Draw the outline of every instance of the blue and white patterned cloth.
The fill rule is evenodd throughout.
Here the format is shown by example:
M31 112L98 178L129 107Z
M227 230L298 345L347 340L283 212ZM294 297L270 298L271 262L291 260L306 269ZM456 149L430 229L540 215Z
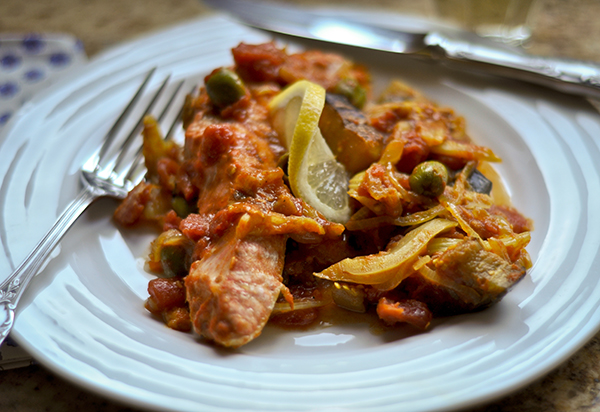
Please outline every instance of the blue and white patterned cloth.
M25 35L7 34L0 34L0 131L18 109L38 91L48 86L73 69L86 61L86 56L80 41L70 36L65 35L43 34L30 33Z
M17 110L35 94L67 74L87 61L81 42L71 36L59 34L38 34L34 33L22 35L0 33L0 132L6 126ZM8 369L30 365L34 360L9 337L0 348L0 370Z

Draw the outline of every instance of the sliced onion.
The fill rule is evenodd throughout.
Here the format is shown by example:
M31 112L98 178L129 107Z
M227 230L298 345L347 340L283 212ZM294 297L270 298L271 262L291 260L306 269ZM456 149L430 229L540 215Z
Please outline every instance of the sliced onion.
M412 265L426 249L428 242L438 234L456 226L456 222L438 218L430 221L414 229L387 250L377 254L345 259L314 275L327 280L375 285L379 288L387 290L392 289L413 272Z

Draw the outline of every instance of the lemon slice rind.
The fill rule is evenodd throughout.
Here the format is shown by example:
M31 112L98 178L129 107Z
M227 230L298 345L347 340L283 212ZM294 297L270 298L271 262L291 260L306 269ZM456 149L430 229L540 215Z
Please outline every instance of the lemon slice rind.
M323 214L328 220L344 224L350 217L349 199L347 194L348 176L343 165L338 162L321 134L318 126L320 117L325 103L325 89L321 86L305 80L301 80L286 88L269 102L269 110L273 116L275 128L282 131L284 141L282 142L289 150L288 172L291 189L294 195L301 198L307 203Z

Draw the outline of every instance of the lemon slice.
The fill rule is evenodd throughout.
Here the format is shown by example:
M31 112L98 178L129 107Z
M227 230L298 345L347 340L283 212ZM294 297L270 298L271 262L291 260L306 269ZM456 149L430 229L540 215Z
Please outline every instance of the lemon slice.
M288 172L291 189L294 195L300 198L320 212L330 221L344 223L350 218L349 197L347 193L349 177L345 167L337 161L318 128L319 121L325 102L325 89L321 86L305 80L301 80L289 86L276 96L269 104L269 109L275 128L285 141L281 142L289 149Z

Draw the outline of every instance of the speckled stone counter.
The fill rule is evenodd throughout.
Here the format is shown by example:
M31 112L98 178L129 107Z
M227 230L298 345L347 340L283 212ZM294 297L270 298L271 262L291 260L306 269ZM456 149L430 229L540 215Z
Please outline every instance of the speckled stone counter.
M90 57L116 44L212 11L195 0L34 0L25 2L21 0L0 0L0 32L56 32L72 34L82 40L87 53ZM600 411L600 333L569 360L540 380L514 394L473 410L477 412L504 411L508 412L537 411ZM600 62L600 0L540 0L540 6L533 22L534 30L529 49L532 53L586 59ZM39 366L32 366L0 372L0 412L65 411L108 412L133 410L81 389ZM432 10L428 1L384 0L367 2L398 11L426 14ZM340 0L329 2L347 6L364 7L365 0ZM324 4L317 0L301 0L294 3L311 4Z

